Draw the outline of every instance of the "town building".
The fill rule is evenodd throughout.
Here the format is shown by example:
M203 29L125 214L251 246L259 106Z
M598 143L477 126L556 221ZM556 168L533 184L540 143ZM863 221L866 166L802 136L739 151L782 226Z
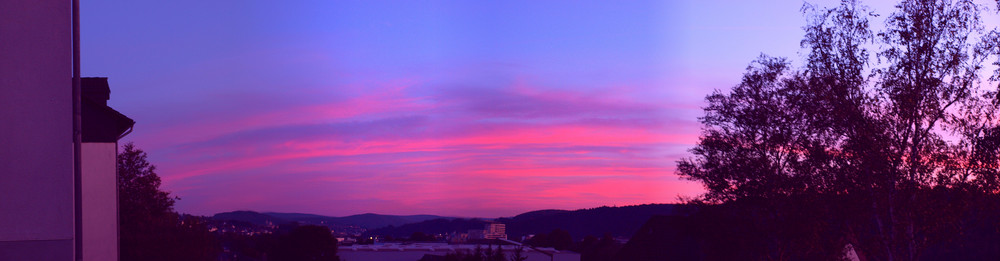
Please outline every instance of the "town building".
M505 224L501 223L491 223L486 225L484 233L484 239L507 239L506 229Z
M506 228L505 224L495 222L486 224L483 229L472 229L468 230L468 233L459 235L452 235L453 242L467 242L471 240L496 239L507 239Z

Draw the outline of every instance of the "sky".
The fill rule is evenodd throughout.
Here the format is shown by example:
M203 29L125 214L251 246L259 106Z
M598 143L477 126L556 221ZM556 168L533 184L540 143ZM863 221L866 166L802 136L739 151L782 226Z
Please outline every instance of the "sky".
M539 209L570 209L672 202L704 192L700 183L680 179L674 172L676 162L697 142L705 95L736 85L747 65L762 53L799 59L803 1L382 1L316 1L90 0L81 2L82 75L108 78L113 92L109 105L137 121L133 132L123 139L146 151L162 180L162 188L181 198L175 207L179 212L202 215L238 210L310 213L337 216L365 213L400 214L432 214L469 217L501 217ZM833 1L818 1L828 7Z

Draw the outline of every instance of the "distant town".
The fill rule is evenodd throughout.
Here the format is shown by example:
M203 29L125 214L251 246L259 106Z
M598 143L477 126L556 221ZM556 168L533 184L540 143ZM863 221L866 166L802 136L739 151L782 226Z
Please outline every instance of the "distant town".
M651 204L623 207L604 207L571 211L561 210L543 210L524 213L513 217L487 218L463 218L428 215L399 216L393 215L365 214L342 217L331 217L311 214L238 211L219 213L209 217L199 217L206 225L207 229L221 239L223 256L220 260L255 260L263 257L251 249L242 249L239 242L288 231L299 226L317 226L329 229L338 242L338 255L343 260L436 260L425 258L443 257L451 253L475 253L491 247L509 257L517 252L530 260L581 260L581 255L586 256L585 260L610 260L616 255L629 255L621 252L641 227L656 217L683 216L688 214L686 207L672 204ZM632 251L643 251L638 242Z

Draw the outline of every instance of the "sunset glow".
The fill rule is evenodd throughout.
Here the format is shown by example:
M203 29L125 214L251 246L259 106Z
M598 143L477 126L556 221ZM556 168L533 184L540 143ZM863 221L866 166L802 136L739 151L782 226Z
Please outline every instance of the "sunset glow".
M135 131L124 139L147 151L163 180L163 188L179 197L177 211L201 215L234 210L272 211L343 215L371 212L390 214L430 214L487 217L508 216L539 209L572 209L616 205L677 202L678 196L695 196L702 192L701 184L679 179L674 173L675 163L698 140L704 95L736 84L746 64L762 52L795 58L803 18L797 14L802 1L715 3L714 9L683 2L541 4L529 1L488 3L443 2L423 3L396 2L256 1L223 3L196 1L139 2L88 1L83 4L83 75L109 77L112 90L111 105L136 120Z

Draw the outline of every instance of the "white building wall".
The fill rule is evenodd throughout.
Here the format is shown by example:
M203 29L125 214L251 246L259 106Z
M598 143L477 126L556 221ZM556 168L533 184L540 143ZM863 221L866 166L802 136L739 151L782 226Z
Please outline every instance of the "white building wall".
M73 196L71 78L71 2L64 0L0 0L0 260L71 260L73 255Z
M93 261L118 260L118 227L116 158L117 148L117 143L92 143L88 142L82 144L82 190L83 216L83 248L84 260Z

